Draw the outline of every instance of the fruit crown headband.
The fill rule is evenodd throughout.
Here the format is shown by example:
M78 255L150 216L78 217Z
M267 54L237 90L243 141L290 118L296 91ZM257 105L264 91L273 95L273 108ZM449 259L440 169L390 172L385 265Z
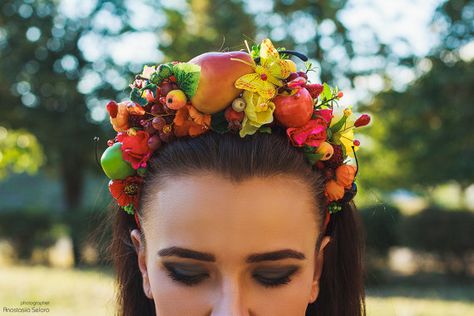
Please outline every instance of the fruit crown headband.
M357 158L355 154L361 142L354 139L354 129L367 125L370 121L370 116L364 114L355 119L350 107L340 107L338 102L344 94L326 84L310 83L306 74L311 70L311 64L305 63L307 71L297 71L296 64L289 58L292 54L307 62L307 57L297 52L275 48L269 39L265 39L259 44L249 48L246 42L248 53L242 51L226 52L209 52L198 56L187 62L172 62L144 68L131 85L130 101L119 102L110 101L106 106L113 127L117 134L103 154L100 162L105 173L110 179L109 190L119 205L128 213L135 216L138 225L137 211L141 185L146 171L147 161L156 150L179 137L196 137L211 130L219 133L234 132L243 137L259 132L271 133L275 125L285 128L291 144L301 150L313 168L321 169L326 178L325 196L328 202L327 223L330 214L341 211L341 203L351 201L357 191L355 180L357 172ZM355 158L356 165L349 164L350 158Z

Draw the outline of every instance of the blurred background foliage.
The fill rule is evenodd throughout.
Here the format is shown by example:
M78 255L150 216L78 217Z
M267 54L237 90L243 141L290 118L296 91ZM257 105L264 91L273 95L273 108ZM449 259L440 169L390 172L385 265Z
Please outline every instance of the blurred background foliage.
M472 241L474 229L474 123L473 91L474 83L474 2L466 0L433 0L427 28L432 34L426 40L430 46L422 52L404 34L389 38L379 31L386 26L364 10L353 11L363 1L347 0L308 1L304 0L183 0L170 2L146 0L140 1L114 0L3 0L0 4L0 239L9 240L17 251L11 255L16 261L31 262L37 248L50 248L65 236L71 239L73 263L78 266L103 264L104 249L90 237L107 215L108 195L107 182L96 162L96 152L101 153L114 133L107 121L105 105L109 99L121 100L128 96L128 83L144 64L155 64L172 60L185 60L209 50L226 51L244 49L243 39L251 44L269 36L277 45L298 50L308 55L316 70L310 74L312 82L326 81L344 90L345 102L352 102L356 112L369 112L375 122L362 130L361 140L358 205L366 228L368 257L368 284L391 283L394 276L425 273L460 275L471 282L474 273ZM408 248L410 269L401 269L395 254L405 254ZM387 2L373 0L368 6L390 6ZM429 2L420 0L410 9ZM100 226L100 231L106 235L107 227Z

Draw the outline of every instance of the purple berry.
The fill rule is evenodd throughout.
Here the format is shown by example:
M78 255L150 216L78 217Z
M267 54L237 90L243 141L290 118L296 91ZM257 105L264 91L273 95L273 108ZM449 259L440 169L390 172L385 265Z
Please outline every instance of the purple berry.
M164 118L162 117L154 117L152 121L153 128L159 131L162 131L163 128L166 124L166 122Z

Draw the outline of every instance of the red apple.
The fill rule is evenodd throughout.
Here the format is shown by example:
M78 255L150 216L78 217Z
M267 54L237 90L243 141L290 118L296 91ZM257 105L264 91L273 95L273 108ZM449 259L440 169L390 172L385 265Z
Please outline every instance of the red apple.
M305 88L301 88L293 95L279 95L274 98L273 101L275 105L274 115L277 121L282 125L286 127L300 127L306 124L311 118L313 111L313 101L309 92Z
M254 71L253 67L238 61L231 60L231 58L240 59L248 63L252 63L251 56L245 52L239 51L231 52L210 52L199 55L190 60L190 62L201 66L201 72L198 87L195 94L191 99L192 104L201 112L211 114L221 111L229 105L240 94L242 90L235 88L234 84L237 79L246 74L253 73Z

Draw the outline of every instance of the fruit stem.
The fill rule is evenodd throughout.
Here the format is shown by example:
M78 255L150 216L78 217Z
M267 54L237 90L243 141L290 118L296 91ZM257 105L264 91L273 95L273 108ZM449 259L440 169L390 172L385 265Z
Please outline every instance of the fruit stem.
M325 104L335 100L336 98L337 100L337 96L333 96L332 98L324 101L320 104L315 107L315 109L316 109L322 106L322 105L326 105Z
M293 55L299 58L303 61L308 61L308 57L305 55L299 52L292 50L283 50L278 52L280 53L278 54L288 54Z

